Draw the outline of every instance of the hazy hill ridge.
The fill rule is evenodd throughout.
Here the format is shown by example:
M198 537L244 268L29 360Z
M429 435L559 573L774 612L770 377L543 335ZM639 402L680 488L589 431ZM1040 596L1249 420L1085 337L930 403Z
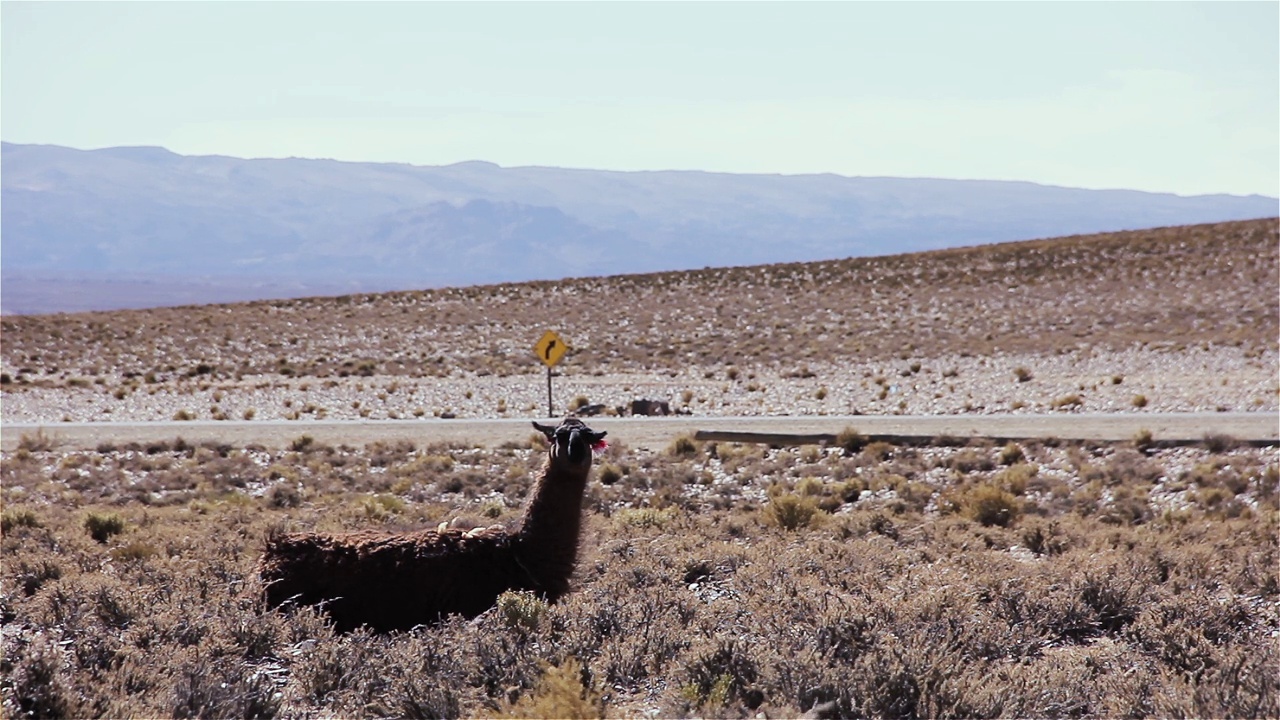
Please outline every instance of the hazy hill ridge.
M741 175L678 171L620 172L533 167L505 168L477 161L441 167L299 159L242 159L218 156L188 157L149 147L93 150L4 143L2 156L4 311L28 312L204 302L376 289L445 286L875 255L1082 233L1265 217L1278 214L1275 197L1181 196L1120 190L1085 190L1012 182L852 177L829 175Z

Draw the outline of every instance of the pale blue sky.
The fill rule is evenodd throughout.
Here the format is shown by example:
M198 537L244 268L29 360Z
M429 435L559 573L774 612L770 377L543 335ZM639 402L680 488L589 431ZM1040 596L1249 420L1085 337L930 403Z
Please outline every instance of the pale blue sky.
M292 156L439 164L479 158L506 166L539 165L627 170L660 169L1026 180L1067 186L1176 192L1280 195L1280 2L766 3L412 3L262 2L68 3L5 1L0 6L0 135L5 141L76 146L160 145L181 153L266 157Z

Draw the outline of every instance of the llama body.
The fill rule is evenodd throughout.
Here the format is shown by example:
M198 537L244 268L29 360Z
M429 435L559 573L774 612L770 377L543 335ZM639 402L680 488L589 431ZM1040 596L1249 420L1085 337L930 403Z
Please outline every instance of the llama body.
M379 631L400 630L434 622L451 613L473 618L493 606L501 592L526 589L552 601L567 593L576 562L583 496L592 460L592 448L601 442L606 433L593 431L576 419L566 419L557 429L534 424L551 441L547 461L530 494L521 523L514 531L497 526L468 530L442 528L395 534L363 532L332 535L299 532L270 538L260 566L268 604L273 607L288 603L321 605L341 632L365 625Z

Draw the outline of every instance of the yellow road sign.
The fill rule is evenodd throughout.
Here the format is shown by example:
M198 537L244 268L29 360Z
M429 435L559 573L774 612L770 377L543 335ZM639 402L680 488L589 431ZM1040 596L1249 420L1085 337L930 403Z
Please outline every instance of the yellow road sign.
M568 346L560 336L553 331L547 330L537 342L534 347L535 353L540 361L549 367L556 365L567 352Z

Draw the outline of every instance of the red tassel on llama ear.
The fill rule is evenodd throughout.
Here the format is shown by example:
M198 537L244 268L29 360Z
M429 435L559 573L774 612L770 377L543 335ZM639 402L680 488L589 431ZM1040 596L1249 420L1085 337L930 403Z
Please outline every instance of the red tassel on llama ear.
M601 439L592 444L591 448L594 453L598 454L603 452L608 448L608 443L605 439Z

